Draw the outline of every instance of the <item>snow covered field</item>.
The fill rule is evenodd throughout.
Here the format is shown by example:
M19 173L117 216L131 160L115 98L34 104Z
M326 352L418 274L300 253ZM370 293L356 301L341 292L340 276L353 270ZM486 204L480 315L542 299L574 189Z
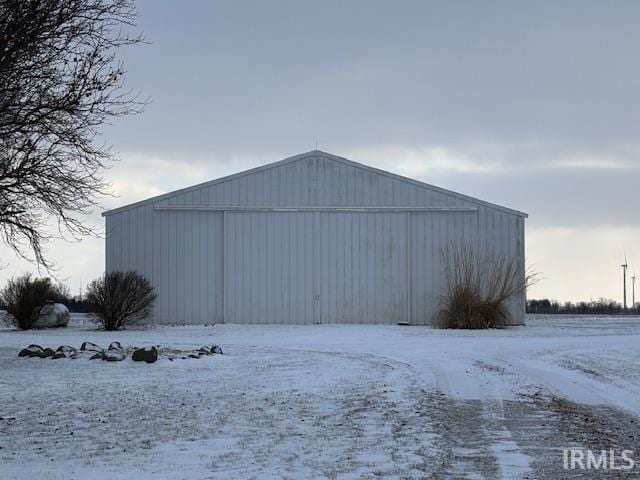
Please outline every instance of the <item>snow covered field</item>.
M640 478L640 466L631 472L563 471L563 447L631 449L640 464L640 317L614 318L529 316L527 326L498 331L441 331L422 327L322 325L318 326L254 326L166 327L110 333L77 323L67 329L21 332L0 329L0 479L62 479L377 478L484 478L489 479ZM158 345L188 349L214 343L221 344L225 355L170 362L164 358L151 366L126 360L119 363L86 360L17 358L18 350L32 343L53 347L65 344L79 346L85 339L105 346L114 339L125 345Z

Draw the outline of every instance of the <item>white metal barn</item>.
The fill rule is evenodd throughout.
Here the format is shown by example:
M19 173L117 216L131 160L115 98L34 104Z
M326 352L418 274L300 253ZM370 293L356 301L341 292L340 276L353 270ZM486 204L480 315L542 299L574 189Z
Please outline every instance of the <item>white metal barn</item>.
M240 173L145 200L106 212L106 271L135 270L150 279L158 292L155 323L177 324L232 323L302 324L323 323L393 323L430 324L444 286L442 248L462 239L479 248L505 253L521 262L524 276L524 213L502 207L367 166L316 150ZM524 323L524 294L510 305L514 322Z

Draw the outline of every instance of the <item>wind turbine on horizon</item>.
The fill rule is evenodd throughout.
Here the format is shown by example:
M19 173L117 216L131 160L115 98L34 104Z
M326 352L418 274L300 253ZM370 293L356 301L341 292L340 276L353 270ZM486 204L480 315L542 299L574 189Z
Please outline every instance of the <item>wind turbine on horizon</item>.
M636 304L635 299L635 279L636 281L635 270L632 276L631 275L632 285L632 308L635 308Z
M624 254L624 262L621 266L623 270L623 310L627 310L627 303L626 282L626 273L628 265L626 254L626 251Z

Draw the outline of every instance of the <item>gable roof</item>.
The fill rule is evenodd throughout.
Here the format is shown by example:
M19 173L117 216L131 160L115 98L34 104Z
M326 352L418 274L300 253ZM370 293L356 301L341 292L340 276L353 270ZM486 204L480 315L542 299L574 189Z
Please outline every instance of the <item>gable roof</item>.
M349 159L318 150L313 150L296 155L277 161L237 173L152 197L102 212L102 216L107 216L126 210L173 197L179 195L236 179L276 167L282 166L313 156L320 156L364 171L398 180L466 201L522 217L529 217L526 213L482 200L429 184L407 177L356 162Z

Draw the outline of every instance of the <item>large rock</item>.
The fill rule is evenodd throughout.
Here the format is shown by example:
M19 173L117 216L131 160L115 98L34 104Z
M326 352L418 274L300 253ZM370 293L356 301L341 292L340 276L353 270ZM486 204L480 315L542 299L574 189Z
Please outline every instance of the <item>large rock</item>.
M122 352L118 351L114 349L110 349L112 350L107 351L102 358L102 360L113 362L120 361L124 360L126 358L126 354Z
M59 353L48 347L42 351L41 358L45 358L54 357L56 353Z
M91 351L95 352L104 353L104 350L99 346L94 343L86 341L81 344L80 350L83 351Z
M28 347L21 350L18 355L20 357L42 357L43 352L44 350L41 346L33 344L32 344L28 346Z
M70 314L68 309L65 305L58 303L48 303L40 308L40 311L38 317L32 326L35 328L64 327L69 323Z
M152 363L156 361L158 357L158 351L155 346L150 348L144 348L136 349L133 353L131 358L135 361L144 361L148 363Z
M77 352L75 348L71 346L65 345L60 345L56 350L56 352L63 352L65 355L70 356L74 355Z

